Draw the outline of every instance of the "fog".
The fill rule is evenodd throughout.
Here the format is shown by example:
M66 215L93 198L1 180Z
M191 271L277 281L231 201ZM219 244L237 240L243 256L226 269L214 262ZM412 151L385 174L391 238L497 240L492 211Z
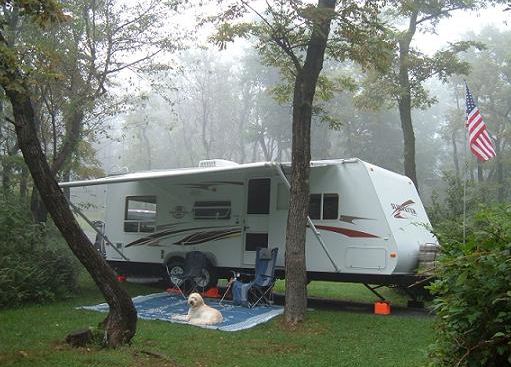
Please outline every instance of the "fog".
M120 95L128 89L125 108L100 122L107 133L98 135L95 145L96 156L106 174L122 172L197 166L200 160L217 158L242 163L261 161L289 161L291 144L291 106L288 100L277 101L275 90L284 84L278 69L262 63L251 41L235 42L222 52L212 45L205 48L185 47L163 61L172 64L168 70L155 73L126 73L118 77L118 89L114 92ZM447 176L475 176L478 162L465 150L463 78L473 85L473 94L477 98L485 81L473 74L463 77L451 77L446 83L432 77L425 84L429 94L435 101L429 108L412 110L416 142L416 160L420 193L425 203L430 203L433 194L445 195ZM313 160L356 157L396 172L403 173L403 137L397 106L385 106L374 110L357 108L354 100L360 90L334 92L329 100L316 102L324 113L313 117L312 134L312 156ZM431 54L455 41L486 37L481 32L499 34L502 40L509 39L506 21L508 14L499 9L482 10L478 13L455 12L453 16L440 22L435 33L420 32L413 43L422 53ZM328 76L350 75L358 82L364 77L354 65L327 61L323 73ZM505 122L492 111L486 111L483 103L481 110L490 130L497 130L496 124L509 124L509 116ZM472 70L484 68L471 57L480 55L473 50L460 56L472 64ZM490 162L484 167L487 179L494 175L495 165ZM506 139L501 145L504 153L508 148ZM324 115L332 119L325 122Z

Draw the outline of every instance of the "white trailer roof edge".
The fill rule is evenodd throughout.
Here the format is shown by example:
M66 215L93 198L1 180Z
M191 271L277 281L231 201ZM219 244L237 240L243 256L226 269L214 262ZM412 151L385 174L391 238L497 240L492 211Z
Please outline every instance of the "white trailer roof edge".
M102 178L64 182L59 183L59 187L80 187L102 185L155 179L175 177L188 175L214 173L233 171L240 171L249 170L255 168L276 168L279 166L290 166L290 162L279 162L272 161L266 162L249 163L229 166L209 167L180 168L174 169L136 172L118 175L107 176ZM327 160L311 161L311 167L316 167L332 165L343 163L355 163L362 160L356 158L340 159Z
M259 162L257 163L251 163L234 166L216 167L207 167L181 168L177 169L139 172L125 174L114 176L109 176L97 179L63 182L59 183L59 187L79 187L101 185L129 182L174 177L180 177L188 175L212 173L234 171L249 170L249 169L266 167L271 168L275 167L280 163L272 162Z

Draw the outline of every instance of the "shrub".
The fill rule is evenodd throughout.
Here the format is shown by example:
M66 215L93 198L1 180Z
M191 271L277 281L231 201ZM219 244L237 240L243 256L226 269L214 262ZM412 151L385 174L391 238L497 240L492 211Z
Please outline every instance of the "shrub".
M30 212L23 206L12 200L0 200L0 307L12 307L29 302L46 302L65 295L76 289L78 269L77 263L71 255L69 250L58 241L53 240L46 226L33 224L30 219Z
M438 278L429 288L436 297L434 307L437 314L436 327L438 338L431 351L432 366L511 366L511 206L501 206L481 210L470 221L465 244L460 238L456 239L451 233L461 233L451 228L448 233L440 231L439 236L443 247L437 274Z

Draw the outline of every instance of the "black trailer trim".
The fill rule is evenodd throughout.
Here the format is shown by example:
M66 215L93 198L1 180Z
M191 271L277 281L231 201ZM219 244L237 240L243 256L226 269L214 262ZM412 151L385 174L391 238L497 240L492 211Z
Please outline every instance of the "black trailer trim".
M425 281L429 277L412 274L398 274L388 275L370 274L313 272L307 272L308 280L328 281L369 284L379 286L399 287L406 288ZM162 263L156 263L116 261L108 261L111 267L120 275L146 277L163 277L167 274ZM231 276L233 270L245 272L253 272L254 268L244 268L216 267L216 273L219 278L227 278ZM281 279L285 279L284 269L276 269L276 276Z

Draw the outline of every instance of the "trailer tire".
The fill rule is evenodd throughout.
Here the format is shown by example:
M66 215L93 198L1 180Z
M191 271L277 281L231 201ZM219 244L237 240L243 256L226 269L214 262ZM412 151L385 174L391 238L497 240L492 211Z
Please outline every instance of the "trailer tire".
M166 279L168 282L170 287L175 287L180 284L178 284L178 279L174 278L173 275L178 275L183 274L184 270L184 259L179 257L174 257L170 259L169 259L167 263L165 264L166 272L165 270L166 275Z
M177 279L173 278L172 274L179 275L184 272L184 259L180 257L172 257L165 265L165 269L166 279L170 287L175 287L179 284ZM206 266L203 270L203 276L195 280L199 288L207 290L216 286L218 282L218 278L215 269L209 261Z
M218 282L218 278L216 274L215 268L213 267L209 261L208 262L206 266L202 271L203 275L201 279L196 279L196 283L198 287L203 289L206 290L216 287Z

